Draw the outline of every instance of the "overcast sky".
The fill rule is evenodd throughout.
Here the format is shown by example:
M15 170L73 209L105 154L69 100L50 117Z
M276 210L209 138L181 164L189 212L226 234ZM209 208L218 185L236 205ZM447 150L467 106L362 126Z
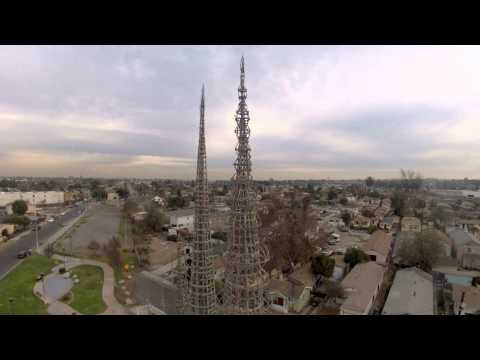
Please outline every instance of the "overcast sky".
M363 178L369 175L379 178L397 177L401 168L412 168L429 177L455 178L480 178L480 47L472 46L0 46L0 140L1 175L193 178L198 137L199 106L201 86L205 82L208 171L210 179L228 179L232 176L235 153L234 114L238 103L239 63L241 55L245 54L254 176L258 179L282 179Z

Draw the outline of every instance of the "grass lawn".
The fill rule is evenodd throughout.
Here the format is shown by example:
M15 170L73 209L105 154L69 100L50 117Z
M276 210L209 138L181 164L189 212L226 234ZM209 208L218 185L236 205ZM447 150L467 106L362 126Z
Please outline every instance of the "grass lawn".
M13 313L16 314L34 315L39 314L47 314L47 307L42 303L40 299L33 294L33 288L36 282L36 277L41 273L48 274L52 268L56 265L55 261L46 257L35 254L27 258L3 279L0 282L0 314L11 314L9 298L14 298L13 309Z
M74 285L72 289L73 299L69 304L74 309L83 314L90 314L90 315L103 313L107 308L103 300L102 293L104 278L103 270L100 267L88 265L82 265L71 269L71 273L77 275L80 281L79 283Z

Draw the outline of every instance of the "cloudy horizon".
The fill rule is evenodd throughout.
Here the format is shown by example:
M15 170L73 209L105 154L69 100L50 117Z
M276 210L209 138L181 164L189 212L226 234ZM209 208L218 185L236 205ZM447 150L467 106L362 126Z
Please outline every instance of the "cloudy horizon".
M229 179L233 173L235 153L234 114L238 103L239 63L243 53L246 63L246 83L250 116L253 174L255 179L329 179L398 178L400 168L414 169L429 178L480 178L480 122L480 70L477 65L480 55L480 46L1 46L0 51L0 126L3 136L0 148L3 176L56 176L166 178L189 179L194 178L201 88L205 83L206 97L206 130L209 179Z

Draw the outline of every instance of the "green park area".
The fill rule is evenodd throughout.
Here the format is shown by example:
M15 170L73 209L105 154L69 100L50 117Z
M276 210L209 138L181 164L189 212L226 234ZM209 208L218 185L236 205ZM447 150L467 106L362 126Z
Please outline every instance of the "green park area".
M23 314L28 315L47 314L47 308L38 297L33 294L33 288L36 282L37 276L42 273L48 274L52 268L56 265L55 261L44 256L37 255L33 255L27 258L4 278L0 282L0 315L7 314Z
M82 314L93 315L103 313L107 308L103 300L102 292L104 275L102 268L96 266L86 265L82 265L71 269L72 275L77 275L79 282L73 286L68 304L70 306Z

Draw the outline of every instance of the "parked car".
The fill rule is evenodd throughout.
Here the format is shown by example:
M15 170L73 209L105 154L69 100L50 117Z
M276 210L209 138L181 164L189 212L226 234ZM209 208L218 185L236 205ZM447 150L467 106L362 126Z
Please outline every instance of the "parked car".
M20 259L26 258L27 257L31 255L31 250L27 250L25 251L21 251L17 254L17 258Z
M331 250L324 250L319 253L322 255L331 256L333 253L333 251Z
M55 219L53 218L49 218L47 221L51 223L55 221Z

